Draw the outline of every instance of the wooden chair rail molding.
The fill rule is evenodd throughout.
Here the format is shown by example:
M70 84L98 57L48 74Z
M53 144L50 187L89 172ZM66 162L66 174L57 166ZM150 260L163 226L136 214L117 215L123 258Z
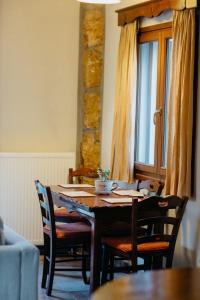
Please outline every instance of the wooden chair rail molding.
M127 7L116 11L118 14L118 24L119 26L123 26L134 21L137 18L142 17L146 17L150 18L155 17L160 15L163 11L171 9L174 10L183 10L189 8L195 8L199 7L199 1L197 0L153 0L151 1L143 2L143 3Z

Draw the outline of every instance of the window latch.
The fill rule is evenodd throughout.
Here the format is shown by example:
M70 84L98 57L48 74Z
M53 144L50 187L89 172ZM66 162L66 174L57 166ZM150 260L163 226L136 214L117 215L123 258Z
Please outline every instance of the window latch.
M153 118L153 122L155 126L156 124L156 116L159 115L161 116L162 112L162 108L160 108L156 109L156 111L154 113Z

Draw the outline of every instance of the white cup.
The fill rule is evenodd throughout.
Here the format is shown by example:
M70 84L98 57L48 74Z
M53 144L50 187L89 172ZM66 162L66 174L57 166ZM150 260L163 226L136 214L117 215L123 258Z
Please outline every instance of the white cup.
M118 187L118 184L115 182L111 180L107 180L105 181L98 179L96 180L95 181L95 188L96 194L108 194L112 192L112 191Z

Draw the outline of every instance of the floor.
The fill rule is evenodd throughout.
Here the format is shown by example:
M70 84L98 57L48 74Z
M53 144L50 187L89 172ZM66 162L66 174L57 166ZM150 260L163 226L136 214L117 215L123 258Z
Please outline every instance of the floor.
M88 300L90 299L89 294L89 285L84 284L82 277L81 272L74 271L72 272L57 272L54 278L54 280L52 292L52 296L50 297L46 296L45 289L41 289L42 267L43 265L42 256L40 260L39 281L39 300L45 300L49 299L54 300ZM67 264L65 264L65 267L71 267L72 265L76 267L80 267L80 263L78 262L71 262ZM121 278L119 277L126 275L123 273L116 273L114 278ZM120 261L117 265L121 265ZM59 267L59 264L56 266ZM62 266L64 265L62 262Z
M45 300L49 299L56 300L89 300L89 285L84 284L82 279L81 272L57 272L54 278L54 282L53 286L52 295L51 297L46 296L45 290L40 288L41 283L42 269L42 257L40 262L39 283L39 300ZM177 247L175 253L174 258L174 262L173 264L175 268L186 267L191 267L186 260L185 254L182 248ZM114 278L118 278L126 274L116 274ZM75 262L73 266L80 267L79 262Z
M42 268L42 259L40 263L39 282L39 300L45 300L49 299L56 300L88 300L89 298L89 285L84 284L82 279L81 272L57 272L55 277L54 278L54 282L53 286L52 295L51 297L46 296L45 289L40 288L41 284ZM78 263L76 263L76 264L78 268Z

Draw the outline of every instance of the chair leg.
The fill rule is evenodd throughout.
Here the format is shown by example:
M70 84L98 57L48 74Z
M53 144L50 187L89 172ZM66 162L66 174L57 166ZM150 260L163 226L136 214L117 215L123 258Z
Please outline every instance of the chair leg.
M151 270L152 266L152 257L150 256L148 257L144 257L144 271L149 270Z
M46 288L46 283L47 277L49 270L49 262L46 257L45 255L44 257L43 268L42 281L41 286L42 288Z
M104 244L103 250L102 261L102 270L101 285L102 285L107 282L108 269L109 259L109 255L108 246L107 248Z
M110 258L109 261L110 259L110 278L108 279L113 280L114 278L114 255L110 250L110 256L109 254Z
M85 284L89 284L90 282L90 280L87 276L87 256L85 254L85 246L83 246L82 251L82 274L83 280Z
M153 258L152 269L157 270L164 268L163 267L163 257L161 256L154 256Z
M47 296L51 296L52 289L54 276L55 266L55 251L54 247L51 246L50 255L49 271L48 280L47 286L47 290L46 292Z
M166 268L171 268L172 267L173 257L174 256L167 256L166 261Z

